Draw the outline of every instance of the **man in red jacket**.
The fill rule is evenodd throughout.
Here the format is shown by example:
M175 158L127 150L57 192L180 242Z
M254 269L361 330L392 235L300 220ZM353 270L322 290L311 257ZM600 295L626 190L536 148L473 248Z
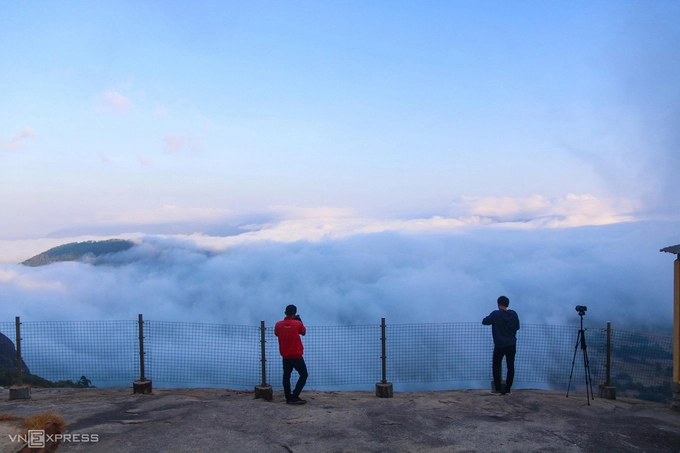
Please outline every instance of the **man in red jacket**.
M288 305L285 310L285 318L275 324L274 333L278 338L280 353L283 359L283 384L285 397L288 404L304 404L307 402L299 397L299 396L306 382L308 375L306 365L303 358L303 346L299 335L306 335L306 329L297 313L297 309L295 305ZM299 375L295 388L291 394L290 380L293 369L297 371Z

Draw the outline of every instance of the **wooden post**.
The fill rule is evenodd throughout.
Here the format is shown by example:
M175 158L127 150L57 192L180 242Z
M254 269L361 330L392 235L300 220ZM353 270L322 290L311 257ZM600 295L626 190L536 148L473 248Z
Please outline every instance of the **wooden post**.
M674 343L673 382L680 385L680 254L678 257L674 263Z
M138 314L139 345L140 365L140 379L133 382L133 393L146 394L152 393L152 381L147 379L145 375L145 363L144 340L144 334L143 325L144 323L142 314Z
M673 351L673 375L672 390L673 394L672 403L672 407L677 410L680 410L680 254L676 254L677 258L674 262L674 328Z
M599 397L609 399L616 399L616 387L611 386L611 322L607 322L606 335L606 372L605 383L598 386L599 390Z
M273 398L273 391L271 385L266 384L266 353L265 342L266 344L265 335L265 321L261 321L260 330L261 358L261 385L255 387L254 394L255 399L263 399L270 402Z
M673 317L674 323L673 350L673 379L671 385L672 396L671 405L672 408L680 411L680 244L674 246L666 247L660 250L662 252L672 253L676 255L676 259L674 263L674 313Z

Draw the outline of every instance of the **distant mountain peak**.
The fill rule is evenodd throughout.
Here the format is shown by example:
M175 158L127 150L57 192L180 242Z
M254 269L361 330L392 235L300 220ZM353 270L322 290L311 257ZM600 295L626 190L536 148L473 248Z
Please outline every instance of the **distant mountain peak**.
M77 242L65 244L52 248L29 259L20 264L33 267L40 266L62 261L76 261L80 260L86 255L96 257L102 255L120 252L130 249L136 244L131 241L119 239L109 239L111 240Z

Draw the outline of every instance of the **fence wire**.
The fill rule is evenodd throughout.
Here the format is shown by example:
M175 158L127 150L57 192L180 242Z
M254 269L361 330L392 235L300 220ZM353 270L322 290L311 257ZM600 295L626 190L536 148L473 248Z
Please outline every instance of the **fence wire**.
M29 369L31 374L53 381L65 380L76 381L84 376L92 381L111 382L128 382L139 375L139 362L137 325L136 321L40 321L36 322L21 322L21 348L22 356Z
M360 384L370 384L379 381L381 376L381 330L379 325L360 325L358 326L310 326L302 340L305 349L304 356L309 374L307 385L313 388L319 388ZM273 326L266 329L267 380L275 388L282 388L282 361L278 348L278 341L273 332Z
M611 347L612 370L611 375L612 384L617 388L617 394L621 396L627 396L656 401L664 401L668 399L669 389L672 382L673 364L673 337L616 330L612 330Z
M175 386L179 384L204 385L251 386L259 382L260 370L260 327L193 323L150 321L144 321L145 372L146 378L155 381L157 386Z
M156 387L185 387L216 386L232 388L250 388L261 383L261 331L259 326L246 326L154 321L144 322L145 377L153 380ZM22 357L31 374L53 381L76 381L84 376L98 386L128 385L140 377L139 326L137 321L47 321L43 322L21 322ZM438 388L481 388L490 386L493 345L490 327L475 323L442 323L438 324L386 324L386 381L402 384L412 390L434 388L434 383L444 383ZM381 326L376 324L353 326L308 326L303 342L309 375L307 388L330 389L370 388L382 378ZM515 382L521 387L565 389L570 382L573 390L583 389L585 382L585 358L578 340L578 327L523 324L517 335L517 346ZM669 401L673 362L673 337L667 336L611 330L611 384L617 387L617 394L657 401ZM586 328L585 333L588 360L593 386L604 383L606 378L606 328ZM281 390L282 365L272 325L265 328L266 382ZM0 367L6 371L16 364L16 331L14 322L0 322L0 332L7 338L0 338Z
M516 365L516 381L535 384L546 383L550 389L562 389L571 384L571 389L585 387L587 371L596 391L597 384L604 383L606 376L606 329L600 328L584 328L585 350L580 340L578 327L537 325L525 324L518 333L518 351Z
M451 323L447 324L412 324L387 326L388 381L410 383L448 381L462 381L473 387L489 383L492 378L491 361L494 347L490 328L476 323ZM585 371L584 358L580 345L577 349L578 328L524 324L517 334L517 354L515 360L515 383L534 384L555 388L566 387L574 364L573 377L574 383L585 383ZM604 329L588 329L585 334L590 372L593 382L604 380L606 360L606 337Z
M0 385L6 386L11 385L15 382L16 370L15 372L16 358L15 342L16 336L15 323L5 322L0 322L0 334L6 338L0 337Z
M493 346L490 330L477 323L451 323L447 324L418 324L386 325L387 380L397 383L407 383L449 381L472 381L489 380L491 375L490 363Z

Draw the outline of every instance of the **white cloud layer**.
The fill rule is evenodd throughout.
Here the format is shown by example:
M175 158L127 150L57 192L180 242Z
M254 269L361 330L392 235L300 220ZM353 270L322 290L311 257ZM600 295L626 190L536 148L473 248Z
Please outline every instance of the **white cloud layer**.
M626 200L606 200L587 195L569 195L565 197L552 199L541 196L526 198L493 198L463 197L455 203L452 209L457 214L452 216L434 216L427 218L399 219L377 219L358 216L348 209L318 208L273 207L272 211L277 213L277 219L273 224L252 225L253 231L241 235L220 239L229 245L252 240L266 240L284 242L303 240L316 241L324 239L336 239L355 235L393 231L414 234L436 234L460 232L472 228L483 227L525 229L563 228L620 223L637 220L633 213L634 204Z
M376 323L383 316L393 323L428 322L476 322L494 308L496 299L501 293L507 295L525 323L565 325L577 321L574 305L589 305L588 323L599 326L611 320L616 328L630 330L668 330L672 320L672 256L660 253L659 248L676 243L678 223L629 222L620 224L577 228L530 230L471 229L454 235L449 233L413 234L409 232L383 231L316 240L277 241L264 236L229 243L229 238L199 236L147 236L135 238L141 244L120 254L100 259L97 266L85 263L60 263L34 268L11 264L0 265L1 320L20 316L28 320L80 320L133 319L142 312L148 319L255 325L262 319L274 323L287 303L295 303L310 325L327 325Z
M635 212L638 208L638 204L630 200L622 199L605 199L586 194L578 195L568 194L564 197L550 198L538 195L526 198L494 197L461 197L461 209L473 216L492 219L499 222L526 224L530 227L542 226L551 228L572 227L591 225L602 225L636 220Z
M529 198L489 197L461 197L446 209L450 214L427 217L375 218L359 215L354 210L328 207L310 208L275 206L258 214L240 215L233 210L165 205L156 209L138 209L122 213L111 212L101 213L93 224L72 229L78 234L58 234L62 241L76 240L72 236L94 235L111 236L150 234L186 234L201 245L220 252L236 244L263 241L287 242L337 239L366 234L388 232L426 235L437 234L459 234L478 229L513 229L532 230L555 229L614 224L645 219L635 215L635 204L627 200L600 199L590 195L570 195L552 198L537 195ZM15 262L22 261L41 251L43 240L1 241L0 262Z

